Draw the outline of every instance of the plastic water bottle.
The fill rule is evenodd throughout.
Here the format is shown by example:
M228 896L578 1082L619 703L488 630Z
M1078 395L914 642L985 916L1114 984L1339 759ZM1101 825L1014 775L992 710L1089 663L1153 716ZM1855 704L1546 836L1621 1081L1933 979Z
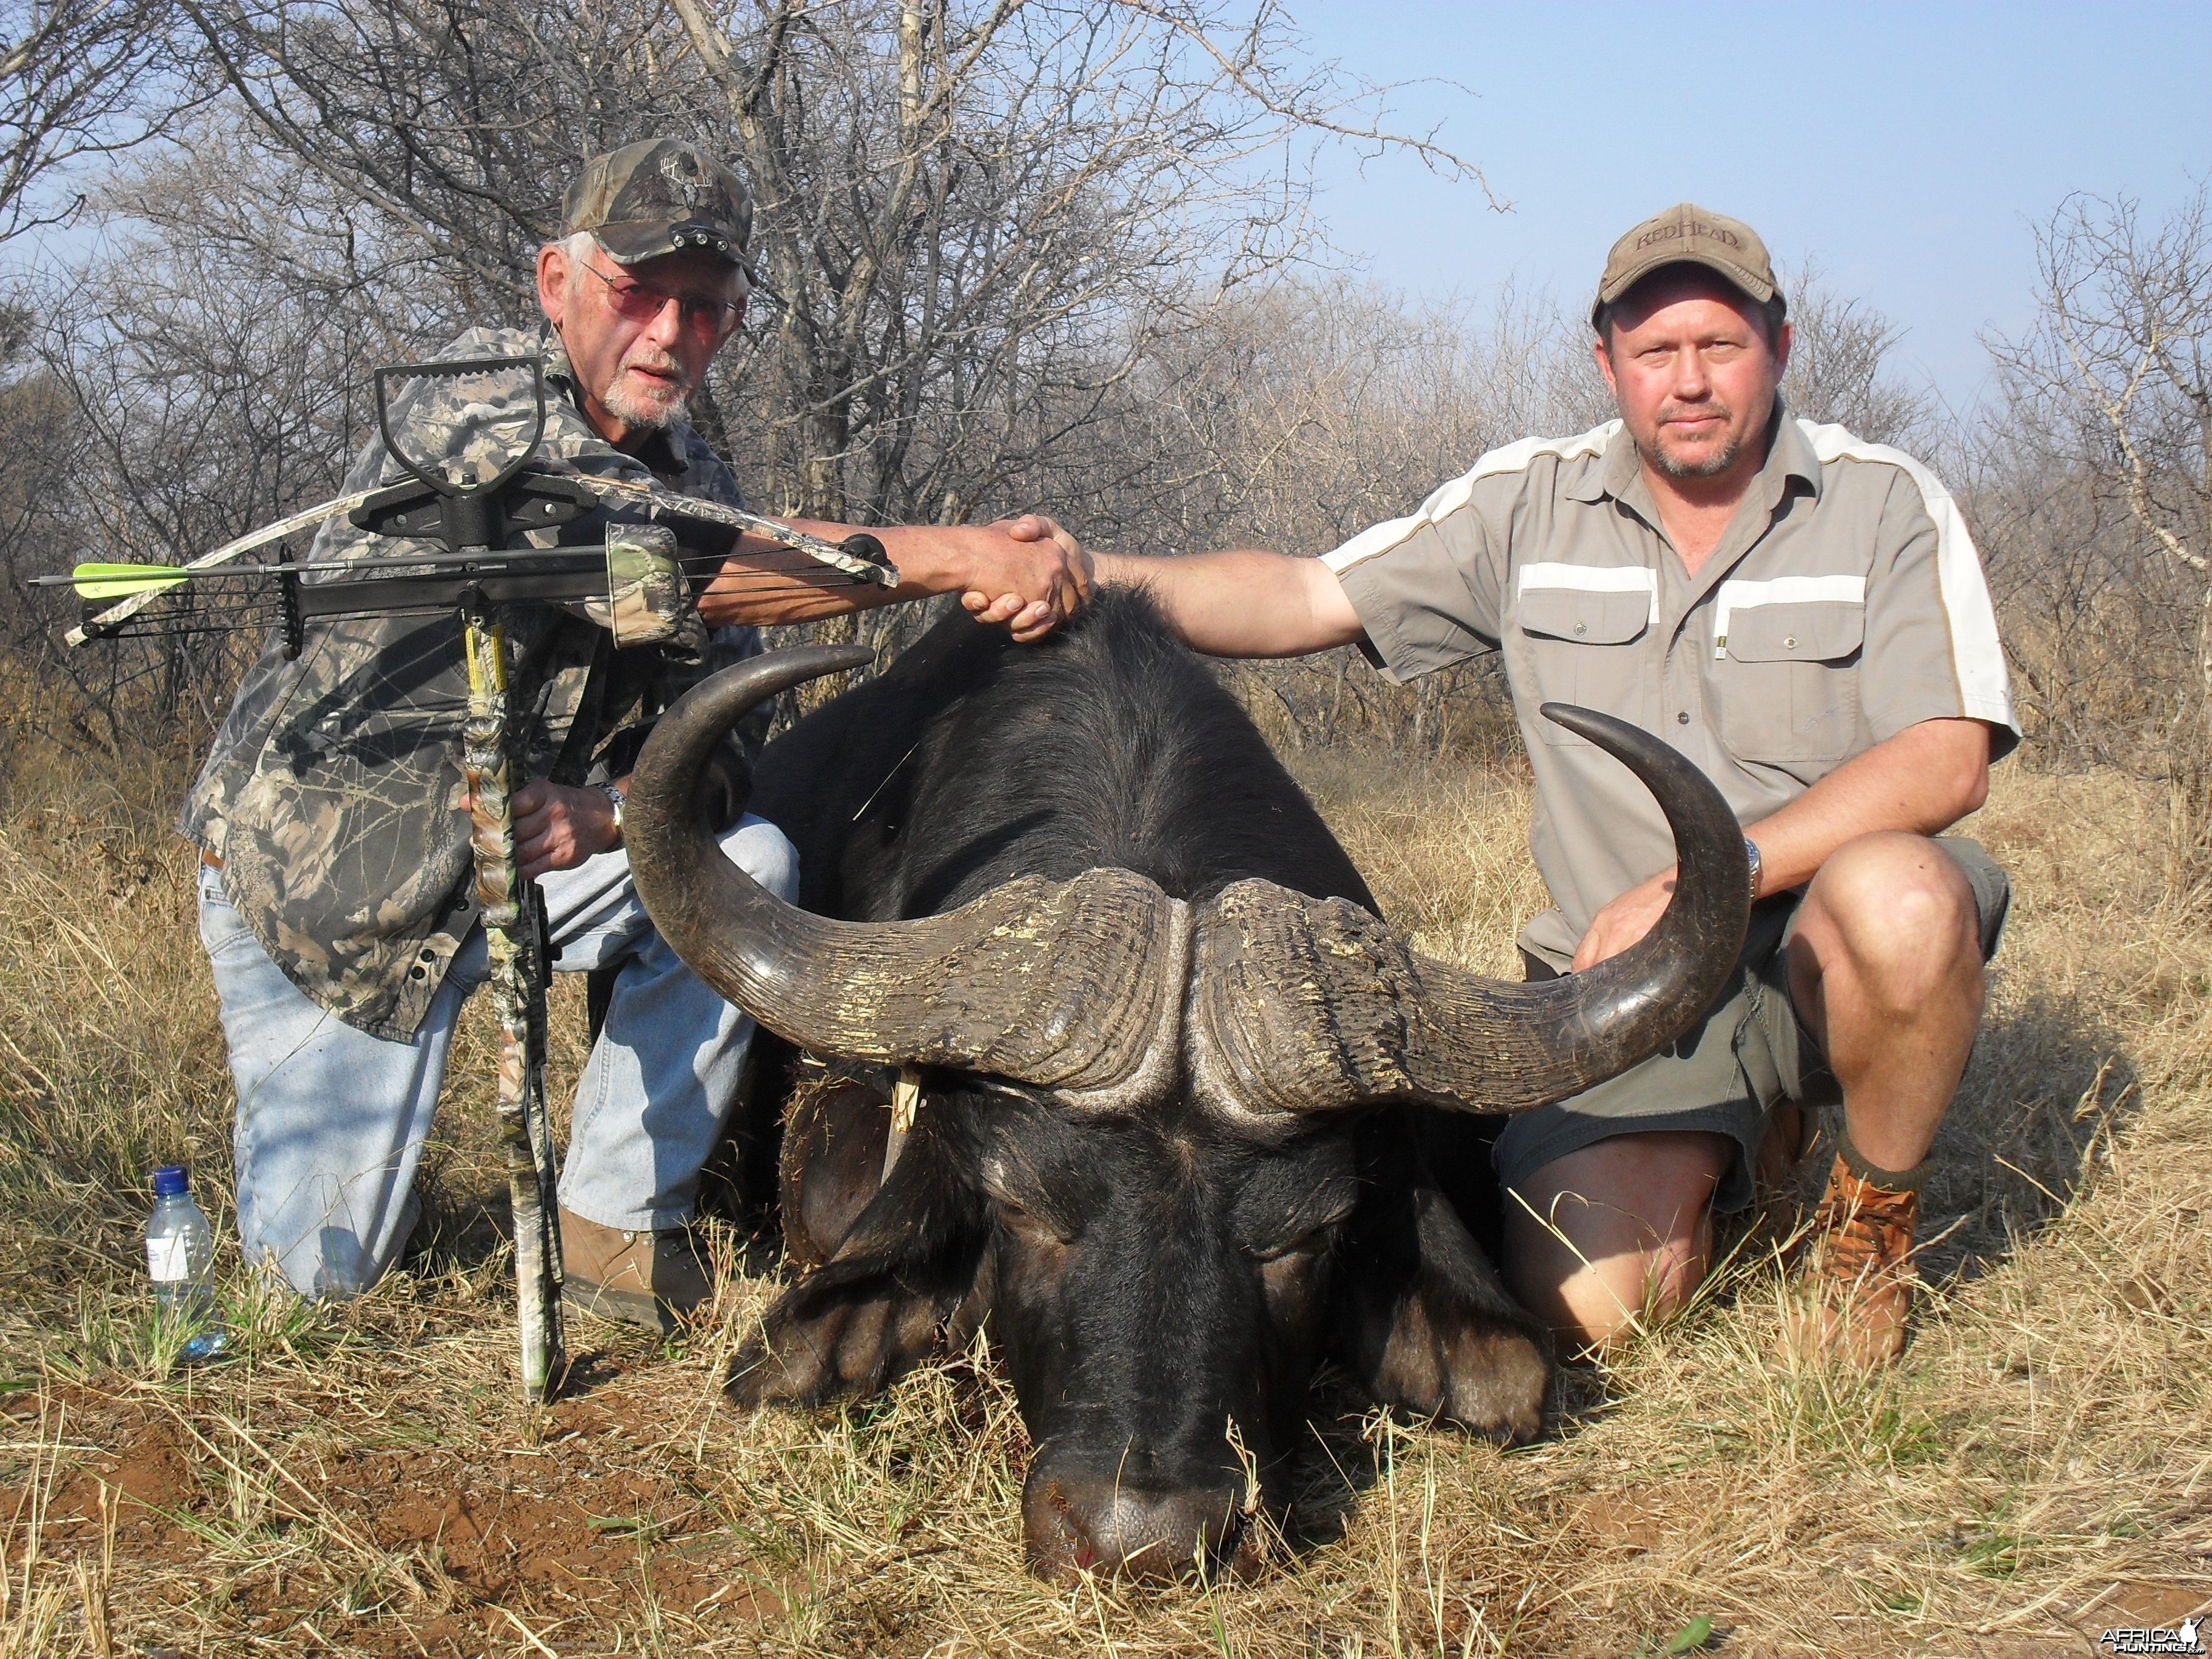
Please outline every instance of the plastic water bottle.
M187 1170L183 1166L162 1166L154 1173L155 1201L146 1226L147 1258L160 1317L166 1325L199 1322L213 1311L214 1299L210 1277L213 1256L213 1234L209 1220L191 1196ZM195 1334L183 1345L179 1357L187 1363L211 1358L226 1346L225 1334L216 1328Z

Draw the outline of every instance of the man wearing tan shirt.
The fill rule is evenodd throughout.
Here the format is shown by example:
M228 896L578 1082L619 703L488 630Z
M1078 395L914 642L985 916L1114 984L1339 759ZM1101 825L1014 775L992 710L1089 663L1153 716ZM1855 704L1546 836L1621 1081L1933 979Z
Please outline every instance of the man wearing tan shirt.
M1595 356L1620 417L1574 439L1528 441L1489 454L1407 517L1375 526L1319 560L1246 550L1164 560L1095 555L1102 580L1147 583L1172 624L1196 649L1224 656L1290 656L1354 642L1394 681L1499 649L1536 776L1532 848L1558 907L1531 921L1521 941L1532 975L1579 970L1621 951L1648 931L1673 890L1672 842L1653 803L1619 764L1536 713L1547 699L1605 710L1662 735L1701 765L1744 822L1759 897L1738 978L1703 1022L1668 1050L1588 1093L1513 1120L1495 1150L1509 1203L1505 1261L1519 1297L1575 1347L1596 1351L1686 1300L1710 1267L1713 1211L1747 1205L1763 1145L1797 1153L1805 1109L1842 1099L1844 1133L1814 1231L1795 1341L1886 1364L1903 1348L1913 1278L1909 1256L1928 1150L1971 1051L2009 888L1976 843L1937 834L1982 803L1990 763L2017 743L2005 665L1979 561L1954 503L1926 469L1903 454L1789 416L1778 394L1791 334L1766 249L1747 226L1686 203L1633 228L1611 250L1593 310ZM1041 519L1016 533L1066 536Z

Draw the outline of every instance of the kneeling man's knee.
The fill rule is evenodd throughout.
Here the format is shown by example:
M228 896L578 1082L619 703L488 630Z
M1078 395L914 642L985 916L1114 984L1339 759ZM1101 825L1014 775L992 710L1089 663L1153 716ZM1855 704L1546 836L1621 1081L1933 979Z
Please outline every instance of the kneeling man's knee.
M1943 969L1966 959L1978 963L1979 928L1972 889L1955 862L1931 838L1900 832L1880 832L1849 842L1825 864L1808 893L1806 925L1831 927L1851 957L1866 967L1904 973Z
M734 829L723 834L720 842L726 855L769 894L786 902L795 902L799 887L799 860L796 848L779 828L765 820L747 813Z
M1504 1227L1507 1275L1522 1304L1552 1327L1570 1351L1601 1352L1684 1305L1703 1279L1711 1259L1710 1206L1714 1192L1734 1156L1734 1143L1723 1134L1692 1131L1630 1132L1593 1143L1542 1165L1521 1182L1518 1201L1509 1199Z

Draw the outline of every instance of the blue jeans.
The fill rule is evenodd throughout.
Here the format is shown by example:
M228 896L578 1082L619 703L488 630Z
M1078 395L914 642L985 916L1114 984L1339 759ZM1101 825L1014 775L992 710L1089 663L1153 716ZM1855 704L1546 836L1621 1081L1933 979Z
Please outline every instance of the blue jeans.
M488 944L480 925L459 951L422 1024L410 1041L377 1038L346 1024L302 994L271 962L222 892L219 871L203 868L199 890L200 932L214 974L238 1098L234 1136L239 1229L247 1259L269 1261L301 1295L349 1297L372 1285L398 1255L416 1219L413 1178L434 1119L454 1027L464 1000L489 976ZM562 1207L611 1228L637 1232L680 1225L691 1218L700 1174L734 1097L753 1023L695 975L657 933L635 895L624 853L614 851L542 878L558 971L619 968L604 1025L580 1079L558 1196ZM795 897L797 854L776 827L749 814L720 839L726 855L780 898Z

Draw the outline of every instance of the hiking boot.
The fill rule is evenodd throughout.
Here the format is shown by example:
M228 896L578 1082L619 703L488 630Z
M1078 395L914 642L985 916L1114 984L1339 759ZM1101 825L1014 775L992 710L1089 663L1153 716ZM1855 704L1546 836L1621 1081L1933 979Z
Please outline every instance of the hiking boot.
M603 1318L629 1322L668 1336L676 1333L712 1295L712 1278L700 1261L689 1228L657 1231L625 1231L597 1224L563 1207L559 1213L562 1247L564 1306Z
M1840 1357L1869 1369L1894 1363L1905 1346L1916 1273L1911 1258L1919 1200L1917 1170L1899 1178L1905 1190L1893 1190L1855 1170L1839 1150L1809 1229L1800 1291L1788 1320L1787 1345L1800 1358Z

